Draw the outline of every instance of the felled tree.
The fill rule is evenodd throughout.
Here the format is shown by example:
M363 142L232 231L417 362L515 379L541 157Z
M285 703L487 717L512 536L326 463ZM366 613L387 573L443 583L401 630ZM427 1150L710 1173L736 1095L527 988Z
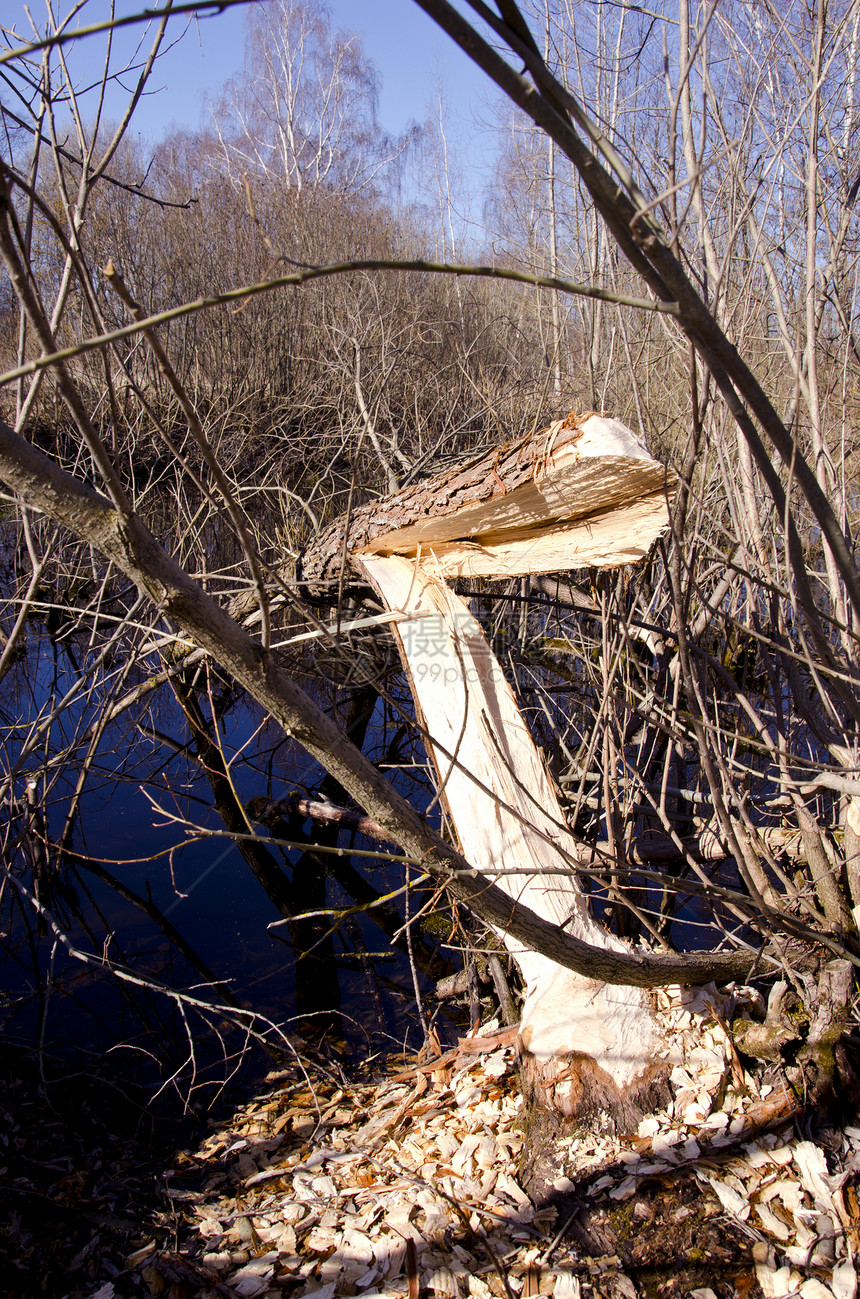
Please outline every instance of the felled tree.
M446 578L465 575L497 578L578 568L614 566L639 560L667 525L675 481L627 427L593 413L579 422L574 415L335 522L304 558L303 578L310 583L334 580L347 562L374 586L388 610L397 615L394 630L437 777L462 853L481 876L558 928L608 953L631 950L592 917L578 879L591 851L568 830L554 787L501 668L468 605L447 587ZM610 984L601 979L597 961L593 973L574 973L498 926L527 983L520 1038L527 1067L542 1099L568 1115L601 1109L628 1116L654 1102L664 1079L661 1030L646 989Z
M445 844L285 672L270 644L266 617L259 640L230 617L150 535L130 502L78 389L51 322L55 315L37 299L25 232L18 229L10 195L0 195L0 234L7 273L41 357L5 377L10 382L50 363L56 385L91 470L108 494L102 496L4 427L0 429L0 476L27 506L46 512L99 550L147 594L167 626L216 660L268 710L274 720L314 755L401 846L485 919L521 946L524 961L531 952L596 983L633 988L743 976L756 964L756 953L672 955L626 949L611 942L578 908L566 903L575 923L560 927L550 904L555 888L545 857L553 847L565 876L581 861L558 828L560 819L541 791L526 798L528 815L507 804L508 791L492 791L506 818L503 851L539 802L547 819L536 826L544 882L518 865L523 887L514 898L492 854L479 863ZM496 28L511 47L513 64L507 64L442 0L424 3L546 130L579 169L607 225L665 312L677 319L733 414L774 501L793 578L792 609L827 650L790 500L790 486L798 483L831 555L848 604L860 610L860 589L849 541L791 434L698 295L652 211L599 131L542 64L514 3L500 1ZM544 471L563 446L562 430L507 458L513 448L503 448L471 472L471 496L446 504L434 496L432 530L422 533L427 508L408 519L402 509L356 547L368 577L381 564L398 603L412 602L416 592L396 589L396 565L406 563L413 572L420 545L429 616L454 609L447 650L459 668L465 646L479 663L484 651L470 624L441 585L440 574L530 571L515 566L531 546L542 552L543 570L602 562L595 537L610 516L606 507L590 520L575 512L576 500L551 505L543 522L528 513L525 489L515 505L517 485L550 499L552 481ZM440 737L435 757L447 788L466 764L459 713L447 745ZM640 993L619 993L628 1021L653 1029L646 1000ZM251 545L246 547L253 594L266 614L265 581ZM316 267L253 287L253 292L273 292L278 284L348 269ZM743 845L723 803L721 830L740 864ZM856 709L854 677L835 671L827 679ZM385 555L386 534L413 528L403 555ZM638 1076L632 1055L619 1082L606 1072L616 1090L630 1089ZM633 514L616 540L643 549ZM166 323L163 315L121 331L149 333ZM212 308L220 301L216 296L179 309L188 312ZM447 510L454 531L444 536L432 533ZM329 550L335 576L345 553L335 541ZM832 876L826 862L813 873L821 890ZM784 461L784 483L767 446L768 439ZM604 489L611 483L597 463L592 483ZM479 512L472 524L455 515L462 505ZM596 284L567 290L605 296L606 289ZM231 512L229 484L216 478L219 493ZM504 690L486 698L503 716ZM552 1098L567 1107L576 1098L557 1088ZM570 1041L546 1055L548 1060L563 1060ZM105 335L85 345L106 347L119 336ZM579 136L573 122L595 143L592 153ZM773 929L770 913L763 912L762 930ZM534 79L531 83L517 70L524 62ZM596 1036L601 1034L602 1014L592 1020ZM480 873L480 865L493 869L496 881ZM461 716L473 709L466 695Z

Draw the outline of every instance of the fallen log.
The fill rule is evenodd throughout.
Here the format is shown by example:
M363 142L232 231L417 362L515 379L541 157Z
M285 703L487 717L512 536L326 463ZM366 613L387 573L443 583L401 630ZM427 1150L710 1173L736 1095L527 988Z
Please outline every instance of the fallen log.
M395 842L393 835L377 822L362 813L341 807L324 799L310 799L293 792L277 800L255 799L247 810L253 815L253 819L263 824L292 816L308 819L325 826L336 826L341 829L352 830L368 838L381 842Z
M705 863L724 861L732 857L734 851L714 829L706 828L696 835L673 838L660 835L651 835L633 840L624 848L607 840L597 840L591 845L593 857L587 868L590 874L613 873L626 866L680 865L689 859ZM365 837L383 843L398 843L394 834L363 813L341 807L326 800L308 798L294 792L277 800L252 800L254 819L265 822L270 818L297 815L323 825L335 825L346 830L353 830ZM755 839L765 851L795 861L806 861L801 831L788 827L755 827ZM831 826L828 831L837 837L840 832L839 826ZM737 901L745 901L746 895L738 892Z

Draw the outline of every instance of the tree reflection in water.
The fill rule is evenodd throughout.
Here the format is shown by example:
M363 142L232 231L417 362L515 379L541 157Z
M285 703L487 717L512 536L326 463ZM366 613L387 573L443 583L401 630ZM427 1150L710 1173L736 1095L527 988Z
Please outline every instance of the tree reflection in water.
M206 1104L240 1067L266 1068L299 1038L353 1052L419 1040L401 901L377 902L381 894L402 890L404 866L395 849L282 810L288 791L343 803L344 790L271 727L257 706L202 665L176 670L154 690L145 634L126 627L124 644L115 636L115 621L81 623L36 608L22 652L6 673L0 709L5 773L2 1033L9 1046L38 1057L45 1082L80 1069L107 1076L144 1098L176 1096ZM372 687L329 687L330 702L355 741L376 757L391 756L390 714ZM423 980L450 969L432 940L416 930L411 947Z

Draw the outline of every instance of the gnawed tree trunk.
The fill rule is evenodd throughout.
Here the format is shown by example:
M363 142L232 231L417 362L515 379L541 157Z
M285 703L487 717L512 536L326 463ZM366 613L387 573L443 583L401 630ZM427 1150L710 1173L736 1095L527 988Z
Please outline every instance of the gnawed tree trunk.
M569 832L551 780L500 667L468 606L445 586L447 576L464 574L494 577L624 563L641 558L667 523L672 480L628 428L592 414L578 426L574 417L357 513L333 525L304 561L303 580L332 581L348 562L374 587L389 610L398 612L395 633L444 798L464 857L509 895L573 935L611 952L627 950L590 915L578 878L591 853ZM502 933L523 972L527 990L520 1033L526 1067L541 1100L567 1115L608 1110L624 1123L653 1105L664 1084L661 1030L647 990L603 983L566 969Z
M522 900L517 901L444 841L280 665L276 654L251 638L156 541L135 513L114 504L62 468L0 421L0 479L32 509L39 510L76 534L127 575L180 635L213 660L264 707L285 733L312 754L380 827L486 921L523 942L528 949L548 952L555 962L591 980L600 979L639 988L747 978L751 970L774 960L765 950L677 954L610 947L602 932L597 943L584 940L540 916ZM95 436L81 407L74 406L84 435ZM600 1059L612 1069L612 1050L608 1046ZM636 477L635 457L628 457L627 470ZM568 1038L575 1048L576 1025L569 1025ZM645 1016L647 1003L642 1002L640 1013Z

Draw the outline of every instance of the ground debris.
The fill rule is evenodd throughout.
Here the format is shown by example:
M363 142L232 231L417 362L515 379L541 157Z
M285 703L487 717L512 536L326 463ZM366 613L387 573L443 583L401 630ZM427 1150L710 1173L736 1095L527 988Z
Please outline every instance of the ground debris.
M568 1126L532 1150L533 1115L523 1097L513 1034L493 1023L433 1059L397 1056L356 1067L348 1078L325 1054L303 1046L294 1063L270 1074L263 1089L191 1150L176 1153L160 1177L162 1209L134 1236L119 1266L99 1275L99 1226L83 1243L72 1263L91 1283L67 1292L83 1299L154 1295L185 1299L220 1296L394 1299L520 1299L545 1294L567 1299L623 1299L694 1295L701 1299L782 1299L856 1299L855 1259L860 1248L860 1127L804 1126L788 1089L746 1071L731 1043L714 989L695 994L669 990L658 994L670 1034L669 1058L674 1096L668 1107L625 1135ZM52 1199L76 1196L82 1183L66 1165L56 1170Z
M590 1130L560 1132L536 1166L529 1150L529 1121L516 1070L514 1034L493 1023L435 1059L396 1058L335 1082L327 1062L308 1057L270 1076L268 1089L207 1138L192 1158L209 1191L182 1199L169 1191L172 1214L179 1215L176 1252L201 1272L201 1284L188 1295L305 1296L323 1299L358 1296L526 1299L530 1295L616 1299L676 1295L856 1299L857 1174L860 1169L860 1129L799 1134L791 1095L744 1072L711 989L695 994L672 989L658 995L670 1033L673 1100L665 1111L642 1121L637 1132L619 1136Z

